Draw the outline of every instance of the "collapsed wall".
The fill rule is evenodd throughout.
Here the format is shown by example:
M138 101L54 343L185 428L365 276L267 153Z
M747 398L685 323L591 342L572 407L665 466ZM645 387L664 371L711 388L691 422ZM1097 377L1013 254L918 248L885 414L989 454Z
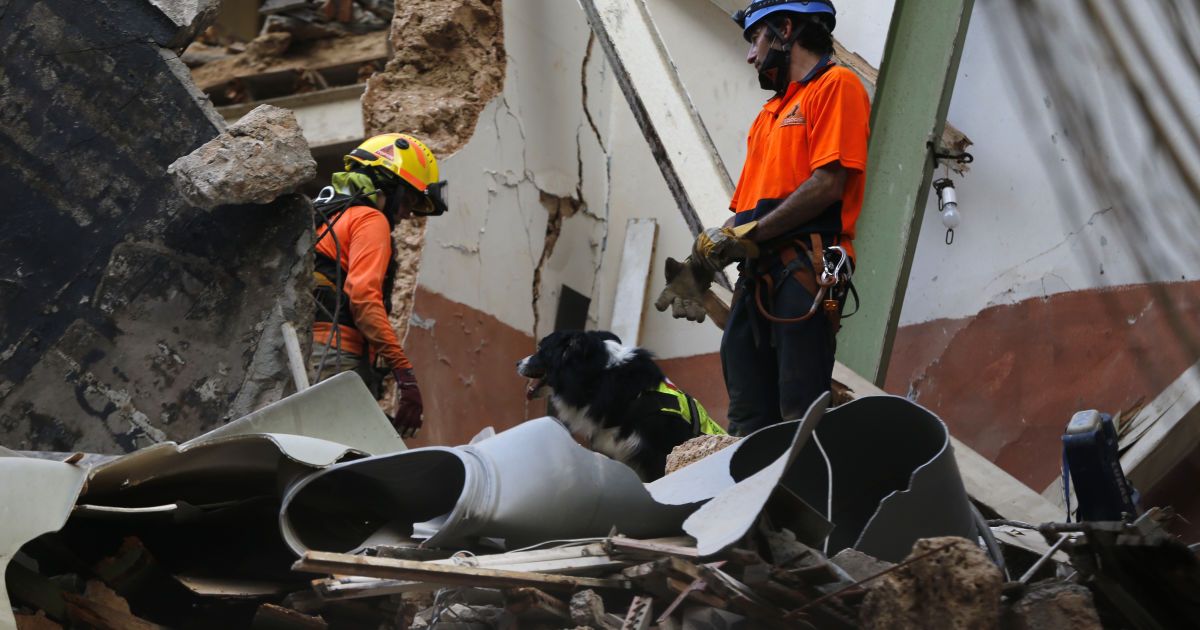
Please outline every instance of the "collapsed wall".
M362 102L366 136L390 132L411 132L426 142L439 159L443 159L463 146L472 135L481 110L503 88L505 61L501 0L418 0L397 3L389 40L396 53L383 71L369 78ZM403 336L407 330L424 238L424 220L400 222L393 233L398 266L392 302L391 320Z
M306 330L311 212L305 200L292 195L265 205L223 206L210 211L192 207L178 195L165 171L168 165L218 134L224 123L194 86L178 55L193 33L215 14L217 3L93 2L85 13L71 0L13 0L0 6L0 189L6 191L6 228L0 236L0 263L7 271L0 283L0 443L11 448L124 452L155 441L186 439L281 397L289 380L279 328L287 320Z

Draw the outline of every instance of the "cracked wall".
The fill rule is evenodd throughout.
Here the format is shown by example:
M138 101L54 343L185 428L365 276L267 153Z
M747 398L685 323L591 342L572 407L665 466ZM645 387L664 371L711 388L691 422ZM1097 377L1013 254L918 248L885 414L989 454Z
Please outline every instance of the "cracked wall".
M177 55L191 32L147 2L94 2L84 14L73 1L11 1L0 6L0 187L7 191L6 230L0 236L0 259L9 272L0 283L0 441L10 448L115 453L166 439L182 441L279 398L290 383L278 328L284 320L306 329L310 205L296 196L262 206L222 207L210 212L186 205L165 173L168 164L216 135L224 124L195 88Z

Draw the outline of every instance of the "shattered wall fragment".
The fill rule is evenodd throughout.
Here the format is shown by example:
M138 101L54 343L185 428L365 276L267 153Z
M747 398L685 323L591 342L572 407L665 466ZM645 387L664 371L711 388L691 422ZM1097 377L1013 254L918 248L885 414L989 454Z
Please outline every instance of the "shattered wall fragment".
M192 85L186 67L177 59L181 32L198 27L193 21L182 28L149 2L93 3L85 13L73 1L8 1L0 15L0 185L7 193L6 231L0 235L0 260L9 271L0 283L0 441L13 448L118 452L165 439L185 439L281 397L288 380L278 325L287 320L307 329L309 205L300 198L288 198L250 210L230 205L211 212L189 206L172 187L166 166L218 134L224 124Z
M421 0L397 3L389 40L396 53L384 70L370 77L362 100L364 125L367 136L390 132L413 133L426 142L435 155L443 159L463 146L471 136L483 107L502 89L506 65L501 0ZM424 220L400 222L393 234L398 265L395 288L392 298L392 322L403 334L407 329L424 237ZM458 185L474 185L468 181Z
M167 171L174 179L179 192L193 205L209 209L225 204L266 204L286 193L292 192L316 175L316 165L294 114L289 110L265 104L254 109L212 140L172 163Z

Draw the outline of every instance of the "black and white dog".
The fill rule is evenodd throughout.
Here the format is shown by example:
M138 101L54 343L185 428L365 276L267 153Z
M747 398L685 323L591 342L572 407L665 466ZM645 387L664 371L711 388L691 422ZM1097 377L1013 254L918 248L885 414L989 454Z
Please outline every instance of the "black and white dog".
M667 457L673 448L696 435L693 425L664 407L679 404L670 394L663 395L656 391L663 382L669 383L649 352L640 348L624 346L616 335L605 331L559 331L540 340L536 353L517 362L517 373L531 380L525 396L531 400L549 395L560 421L593 450L629 465L647 482L663 476Z

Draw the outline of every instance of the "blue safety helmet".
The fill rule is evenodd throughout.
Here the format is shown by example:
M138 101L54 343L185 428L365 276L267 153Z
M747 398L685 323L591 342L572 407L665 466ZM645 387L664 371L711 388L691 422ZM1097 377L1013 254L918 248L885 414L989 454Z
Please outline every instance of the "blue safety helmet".
M780 11L786 11L804 14L820 14L831 33L836 25L836 11L831 0L758 0L750 3L746 9L737 12L731 17L743 30L743 37L749 42L751 28L768 15Z

